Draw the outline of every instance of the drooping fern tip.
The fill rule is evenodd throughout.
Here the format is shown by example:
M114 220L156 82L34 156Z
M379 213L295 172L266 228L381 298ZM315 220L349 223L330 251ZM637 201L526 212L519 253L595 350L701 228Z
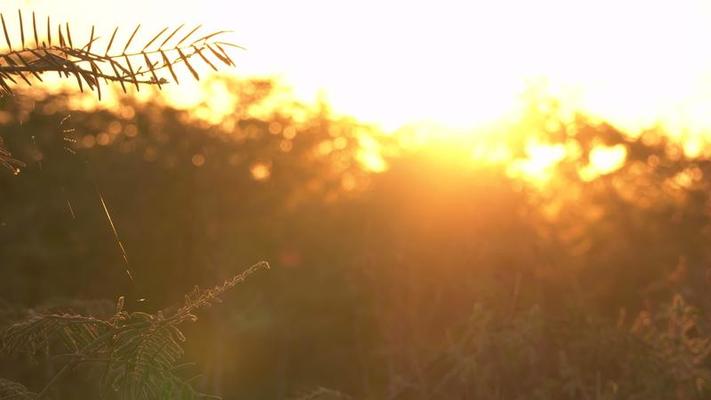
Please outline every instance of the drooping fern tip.
M25 22L21 10L18 10L19 38L11 38L5 16L0 12L0 22L7 48L0 53L0 96L13 95L12 85L20 80L32 86L32 79L42 80L42 73L56 72L63 78L75 78L81 92L85 87L96 92L101 100L101 83L118 82L125 93L128 85L140 90L141 85L156 85L159 89L171 79L175 84L179 83L177 68L182 63L195 80L201 79L195 66L200 62L217 71L220 64L231 68L235 63L228 53L227 48L244 48L229 42L221 40L228 31L222 30L200 35L201 24L188 31L184 24L172 29L165 27L142 44L135 39L142 25L137 25L125 42L119 44L118 39L119 26L114 29L103 51L96 50L101 39L92 26L88 41L83 44L74 44L69 23L57 24L54 36L51 18L47 17L46 26L39 27L36 15L32 12L31 25Z

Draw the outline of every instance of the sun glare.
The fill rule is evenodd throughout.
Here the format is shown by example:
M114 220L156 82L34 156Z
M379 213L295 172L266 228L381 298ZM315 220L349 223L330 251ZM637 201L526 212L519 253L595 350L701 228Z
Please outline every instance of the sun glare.
M184 22L186 14L207 26L234 29L236 41L250 49L239 56L237 74L280 76L303 98L326 98L336 111L377 123L387 129L418 122L433 122L463 131L504 117L513 108L531 78L545 77L552 85L566 88L576 95L568 99L588 111L633 131L661 119L676 126L682 124L698 130L711 127L711 114L699 111L699 104L711 105L711 52L704 51L706 39L711 35L711 14L705 2L694 0L660 1L569 1L565 0L477 2L442 1L438 2L367 1L339 4L322 0L241 2L207 0L197 9L191 1L172 1L168 7L161 2L126 1L104 5L101 12L89 13L92 21L78 21L74 10L96 8L95 2L87 0L17 2L20 7L32 7L86 26L92 22L106 29L130 21L143 24L145 30L159 30L164 24ZM161 14L160 21L144 17Z
M96 7L92 0L70 0L60 3L44 0L18 3L19 8L31 7L76 25L73 31L89 30L92 22L106 31L130 21L141 23L144 36L172 24L203 23L207 30L228 28L234 31L232 40L248 48L235 56L239 67L230 72L240 77L275 77L291 96L315 107L324 103L336 114L350 116L398 136L401 146L424 149L446 159L457 157L475 164L505 164L509 174L540 184L549 181L560 161L581 156L573 149L540 141L539 128L519 124L535 90L559 100L563 107L605 121L633 136L654 125L666 128L688 156L706 155L711 129L711 56L703 39L711 36L711 7L698 0L659 1L565 0L474 2L443 1L416 2L367 0L341 5L323 0L308 0L296 3L271 0L247 3L207 0L197 9L188 1L140 3L141 15L130 12L140 6L137 0L125 0L121 5L107 4L109 12L93 13L90 22L66 10ZM235 94L221 81L198 85L181 85L166 92L175 106L192 109L192 117L217 125L236 108ZM578 170L582 179L591 180L619 169L626 160L626 148L597 146L588 155L589 163ZM382 173L389 166L376 142L366 136L359 138L358 162L369 171ZM269 169L261 165L251 171L255 180L268 179ZM517 156L511 142L526 143L523 157ZM153 93L143 91L138 95L149 99ZM160 14L160 20L139 17ZM288 139L280 149L291 151ZM197 166L205 162L199 157L192 162ZM89 107L88 98L77 106ZM183 20L189 14L194 21Z
M544 184L550 179L554 171L555 166L566 157L566 149L564 145L560 144L551 145L534 142L530 142L526 147L526 151L527 157L523 159L514 161L510 163L508 170L509 175L513 177L519 177L538 184Z
M586 181L591 181L599 176L611 173L623 166L627 155L627 151L623 144L618 144L613 146L597 146L590 151L589 158L589 163L579 171L581 178Z

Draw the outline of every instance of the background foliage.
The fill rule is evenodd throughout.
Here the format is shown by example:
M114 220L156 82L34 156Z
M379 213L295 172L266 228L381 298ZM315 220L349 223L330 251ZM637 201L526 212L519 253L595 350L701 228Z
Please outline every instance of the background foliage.
M710 382L706 292L709 281L707 160L686 157L680 147L653 130L631 139L603 122L580 115L564 124L550 125L558 114L532 111L527 124L540 127L540 138L550 143L576 144L581 150L578 158L563 160L554 179L542 190L510 176L504 166L471 163L469 159L398 147L393 139L351 119L332 115L325 106L313 108L288 100L274 82L215 79L205 85L230 93L233 110L217 122L195 116L209 115L209 101L190 111L174 109L155 95L148 100L124 98L112 109L85 109L81 94L27 92L1 101L0 124L7 149L27 164L20 175L0 173L0 325L22 318L28 308L111 317L113 300L124 294L129 309L154 313L181 300L194 284L209 286L264 258L275 269L244 284L219 306L205 311L199 324L185 326L185 350L204 372L197 382L199 389L229 398L360 398L633 399L706 398ZM623 144L629 153L626 164L616 172L586 182L576 172L596 143ZM52 360L2 356L0 375L36 390L55 372ZM80 399L91 377L77 373L59 388L64 397ZM374 174L362 149L376 146L389 165L386 171ZM515 151L523 155L523 143L511 143ZM117 230L115 235L107 219L107 211ZM126 261L116 239L126 247Z

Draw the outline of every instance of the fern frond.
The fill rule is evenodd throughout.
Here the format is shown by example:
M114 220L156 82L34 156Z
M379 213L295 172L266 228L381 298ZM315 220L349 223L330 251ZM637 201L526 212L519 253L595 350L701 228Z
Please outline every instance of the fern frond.
M176 326L168 324L165 320L140 313L133 313L125 323L131 324L133 320L150 321L150 325L135 329L127 330L115 335L107 366L107 373L113 383L111 387L114 391L120 393L120 398L131 399L144 398L148 399L177 398L185 398L187 392L192 392L192 388L189 384L185 383L175 374L174 370L177 363L182 357L184 352L180 343L186 339ZM165 397L166 391L175 397Z
M36 394L30 391L23 385L16 382L12 381L2 378L0 378L0 400L33 400L36 398Z
M0 94L9 95L13 93L9 82L16 84L18 78L31 85L30 73L34 79L41 80L41 74L48 72L56 72L63 78L73 77L82 91L87 87L101 97L100 80L107 82L119 82L125 93L127 84L134 85L138 89L143 85L156 85L160 88L169 82L164 72L168 72L174 82L179 83L175 69L182 63L188 72L197 80L199 76L195 64L197 60L215 70L217 62L229 67L235 65L223 46L242 48L230 43L219 41L228 31L212 32L192 41L188 40L199 31L202 26L197 26L177 41L177 34L184 26L176 27L168 36L169 27L165 27L142 45L136 43L140 25L135 28L121 48L121 52L112 52L113 46L117 41L119 27L113 31L104 52L93 51L99 39L93 26L87 43L82 46L74 46L69 24L57 26L58 45L52 43L51 23L48 17L47 24L46 41L40 41L35 14L32 14L32 30L35 42L31 44L25 40L25 28L22 13L18 11L20 38L14 42L8 32L4 16L0 13L0 22L2 26L7 49L0 54Z
M52 386L77 365L87 363L98 364L103 367L102 387L108 392L106 398L125 400L148 400L197 399L211 397L195 390L188 379L182 378L180 361L184 354L182 343L186 338L178 326L184 322L196 320L194 311L219 301L219 297L258 270L270 266L265 262L260 262L211 289L201 290L197 288L187 296L183 305L166 317L162 311L152 314L144 312L128 312L124 310L124 298L119 296L113 316L106 320L81 315L53 313L35 314L24 320L10 325L0 333L0 350L9 354L27 353L32 356L42 351L70 359L64 366L40 392L31 398L37 400L46 398Z
M225 292L246 280L252 274L262 269L270 269L269 263L265 261L260 261L244 271L236 275L220 284L208 289L201 289L197 286L189 293L185 295L183 305L172 318L181 321L189 319L193 320L197 318L192 314L195 310L208 307L214 303L221 303L221 297Z
M48 350L52 353L64 352L75 353L92 343L104 333L108 332L111 327L106 321L87 316L64 314L51 314L43 315L34 315L27 319L10 325L0 333L0 350L5 353L14 355L24 353L34 356L40 351Z

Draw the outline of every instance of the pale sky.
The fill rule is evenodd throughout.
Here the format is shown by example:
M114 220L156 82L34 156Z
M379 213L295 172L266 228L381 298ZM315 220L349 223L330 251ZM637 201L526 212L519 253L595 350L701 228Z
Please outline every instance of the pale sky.
M4 2L3 12L14 17L18 8L44 16L50 13L55 21L69 20L75 28L95 24L104 35L109 35L114 25L125 27L124 33L139 22L153 34L166 25L203 23L207 29L233 29L232 40L247 47L248 51L236 54L239 75L280 75L300 96L312 97L321 91L337 110L390 127L417 121L437 122L455 127L466 127L488 122L509 111L529 79L544 76L555 87L565 87L586 110L633 128L660 119L697 128L711 128L711 9L708 2L696 0L595 0L408 1L367 0L349 1L327 0L215 0L167 1L145 0L98 1L84 0L28 0Z

